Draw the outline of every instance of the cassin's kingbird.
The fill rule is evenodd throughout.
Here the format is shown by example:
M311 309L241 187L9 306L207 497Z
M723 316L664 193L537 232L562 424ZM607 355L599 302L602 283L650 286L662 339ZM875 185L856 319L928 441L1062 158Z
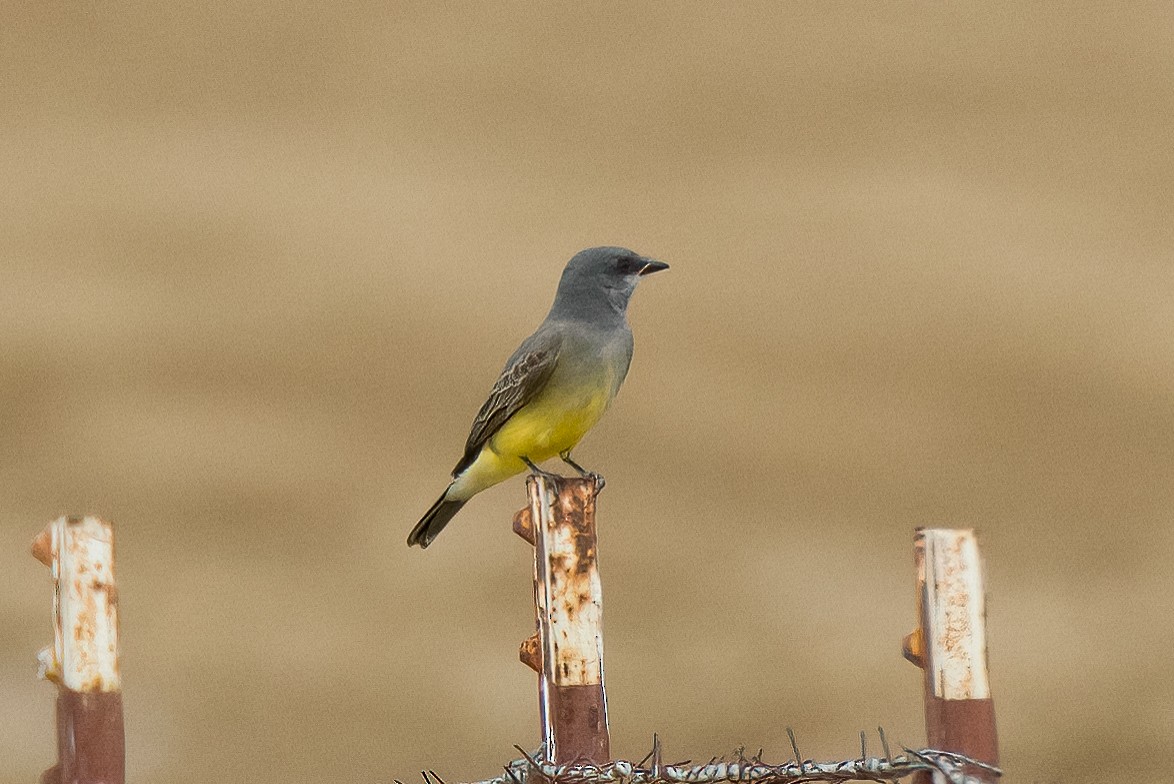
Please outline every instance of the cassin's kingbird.
M625 378L633 353L633 337L625 313L640 276L666 269L668 265L616 246L586 249L572 257L563 272L553 304L543 323L511 356L472 425L463 456L452 471L453 481L408 535L407 544L427 547L472 495L557 455L582 474L588 474L570 458L570 452L607 409Z

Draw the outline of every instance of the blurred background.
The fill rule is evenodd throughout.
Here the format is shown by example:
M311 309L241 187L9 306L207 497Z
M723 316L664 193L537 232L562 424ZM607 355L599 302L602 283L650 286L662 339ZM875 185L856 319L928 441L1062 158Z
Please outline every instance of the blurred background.
M859 730L884 725L895 743L923 743L920 673L900 657L900 639L915 626L911 540L915 525L977 526L988 568L990 657L1004 761L1013 781L1097 782L1106 749L1146 764L1174 753L1174 573L1174 278L1170 199L1174 176L1174 13L1168 4L597 4L170 2L15 2L0 9L0 618L0 782L29 782L55 758L51 686L35 681L35 652L51 640L49 572L27 554L32 536L59 513L99 513L117 523L129 781L388 782L431 767L450 780L489 777L537 740L534 676L517 661L517 645L533 629L529 548L509 530L525 495L520 478L478 496L427 553L405 547L405 534L445 485L475 414L506 357L546 313L564 261L585 246L617 243L671 262L672 271L644 281L632 304L636 359L616 405L575 454L610 480L599 507L613 750L638 760L660 732L668 758L708 758L744 744L780 761L790 755L784 727L793 726L807 757L853 756Z

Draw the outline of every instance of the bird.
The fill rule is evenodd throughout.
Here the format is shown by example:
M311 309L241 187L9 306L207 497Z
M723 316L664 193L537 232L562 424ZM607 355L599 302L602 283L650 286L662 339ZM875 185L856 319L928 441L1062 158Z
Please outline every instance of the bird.
M513 352L474 420L461 457L452 472L452 481L409 533L407 544L427 548L458 512L476 494L526 470L548 476L537 464L557 456L581 475L595 478L597 490L602 487L602 477L586 470L572 459L571 451L609 408L627 374L633 354L633 336L626 317L629 300L642 277L668 268L668 264L620 247L605 246L585 249L574 255L564 267L552 306L541 325Z

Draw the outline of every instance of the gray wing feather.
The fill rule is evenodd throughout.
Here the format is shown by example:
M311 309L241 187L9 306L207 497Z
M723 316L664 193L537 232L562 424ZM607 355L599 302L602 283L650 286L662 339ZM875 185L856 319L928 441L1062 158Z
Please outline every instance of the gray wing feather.
M477 415L466 443L464 455L453 470L454 477L474 462L486 443L512 415L533 399L548 381L556 365L561 341L556 335L536 333L521 345L509 361Z

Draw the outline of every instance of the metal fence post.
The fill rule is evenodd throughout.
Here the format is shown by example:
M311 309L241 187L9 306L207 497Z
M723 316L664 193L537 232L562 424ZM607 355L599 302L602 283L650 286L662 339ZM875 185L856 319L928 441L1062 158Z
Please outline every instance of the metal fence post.
M42 774L41 784L123 784L125 775L123 707L118 662L118 596L114 578L113 525L96 517L61 518L49 524L33 541L33 556L49 567L55 581L54 618L54 646L40 651L41 677L58 685L57 707L58 763Z
M602 662L602 595L597 563L597 539L595 525L596 484L593 479L565 478L557 480L541 476L529 476L527 483L530 506L515 515L514 529L535 547L534 575L537 634L523 643L519 657L539 673L540 712L546 760L559 764L574 762L602 763L611 760Z
M904 656L924 670L924 696L928 747L961 754L991 765L999 764L994 708L990 690L985 629L985 600L980 553L973 530L918 528L915 534L915 558L917 570L919 628L905 638ZM995 782L994 774L971 766L966 772L984 782ZM931 780L927 773L920 781Z

